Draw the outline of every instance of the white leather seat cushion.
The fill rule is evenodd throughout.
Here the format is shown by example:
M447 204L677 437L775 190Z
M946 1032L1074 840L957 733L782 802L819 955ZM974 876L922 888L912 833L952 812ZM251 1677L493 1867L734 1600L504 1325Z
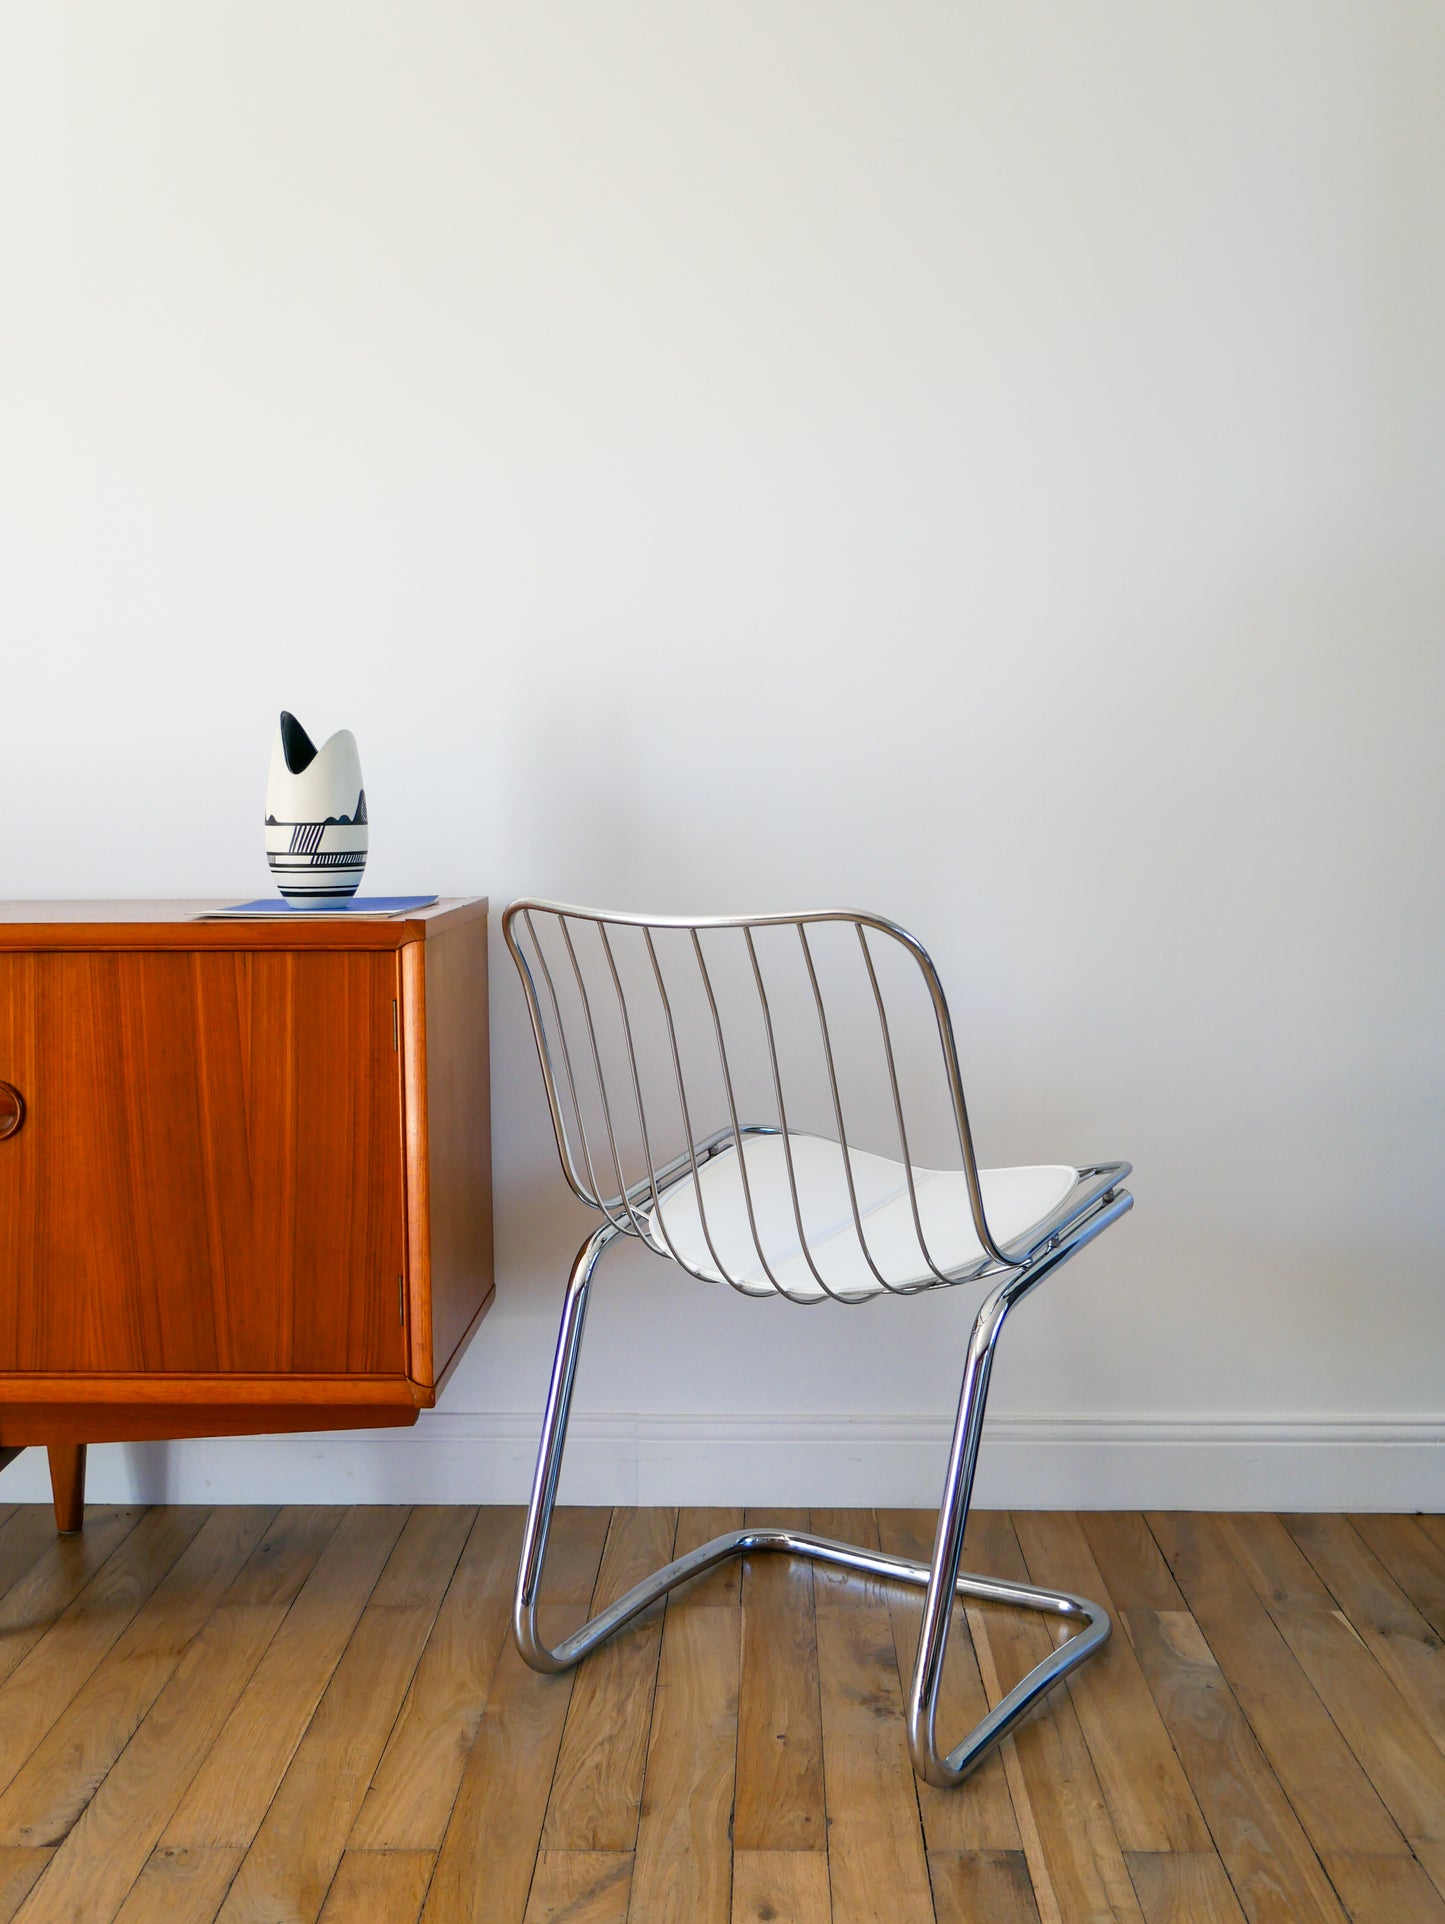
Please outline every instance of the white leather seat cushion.
M782 1135L745 1136L742 1151L757 1237L752 1234L738 1153L732 1145L672 1188L647 1218L650 1242L664 1254L676 1253L690 1269L711 1281L732 1281L760 1294L774 1293L767 1271L795 1297L883 1292L885 1285L897 1287L935 1280L918 1238L903 1163L858 1150L848 1152L867 1253L855 1227L840 1144L826 1138L794 1133L789 1138L800 1209L795 1214ZM1047 1218L1079 1182L1076 1168L1048 1165L980 1171L986 1221L996 1244L1007 1244ZM913 1167L913 1178L923 1236L934 1266L951 1276L983 1261L984 1253L975 1232L964 1173Z

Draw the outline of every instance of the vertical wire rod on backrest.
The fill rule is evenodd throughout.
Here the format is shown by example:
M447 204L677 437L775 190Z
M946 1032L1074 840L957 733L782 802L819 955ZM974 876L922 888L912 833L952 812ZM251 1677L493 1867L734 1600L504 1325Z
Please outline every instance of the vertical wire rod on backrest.
M630 1017L606 924L599 919L597 928L616 996L627 1054L640 1135L647 1168L647 1181L654 1213L660 1201L657 1169L653 1158Z
M598 1092L608 1143L617 1180L617 1195L632 1224L632 1233L645 1240L645 1226L634 1208L620 1159L590 1000L566 917L559 917L559 924L572 966L580 997L597 1081ZM601 933L601 919L587 918L593 922Z
M721 1019L712 982L701 947L697 927L690 928L691 941L710 1011L729 1113L736 1145L737 1162L750 1230L759 1262L768 1281L777 1292L794 1301L799 1301L779 1282L768 1261L758 1229L732 1078L725 1044ZM698 1193L699 1208L703 1207L700 1187Z
M778 1054L771 1011L751 929L744 924L743 932L762 1013L793 1211L800 1249L815 1280L826 1295L836 1300L848 1300L831 1289L821 1274L815 1261L803 1220Z
M987 1261L1014 1270L1021 1260L1004 1254L988 1229L948 1007L927 951L907 931L886 919L847 911L712 918L696 921L681 918L603 917L558 903L530 902L513 905L522 912L557 1027L557 1043L590 1191L586 1189L573 1157L538 992L520 945L507 933L526 988L565 1172L574 1192L603 1211L614 1228L646 1238L623 1176L587 990L566 918L642 927L647 933L654 975L662 976L650 930L665 927L689 934L708 1001L731 1114L749 1223L768 1284L794 1302L813 1303L817 1296L798 1296L779 1283L761 1246L720 1013L698 937L700 929L741 929L750 941L754 927L792 927L798 929L817 1007L855 1230L868 1268L886 1292L903 1295L933 1284L893 1285L880 1273L861 1225L826 1012L803 925L840 920L853 926L863 947L880 1019L900 1138L904 1142L902 1104L886 1011L864 930L887 934L910 954L922 975L931 999L975 1231ZM557 922L570 956L589 1033L601 1107L618 1184L617 1196L605 1197L597 1176L557 987L532 915L534 908ZM911 1159L905 1151L904 1162L915 1231L929 1273L939 1283L951 1280L936 1265L924 1239ZM862 1300L855 1293L834 1291L819 1273L804 1236L802 1246L816 1282L826 1295L840 1301ZM675 1027L662 984L676 1076L684 1078ZM655 1198L660 1182L649 1151L649 1183ZM789 1147L788 1171L794 1202L800 1201ZM699 1185L698 1203L705 1239L712 1245ZM777 1082L775 1038L769 1033L769 1044ZM732 1287L755 1293L724 1272ZM698 1174L690 1136L688 1158Z
M881 1287L893 1294L914 1293L891 1283L876 1266L867 1242L858 1205L849 1147L836 1073L833 1048L823 1000L805 927L800 920L797 929L817 1013L827 1075L832 1101L850 1206L858 1241L868 1267Z
M567 1033L555 984L529 907L522 912L548 992L556 1024L556 1032L574 1115L577 1122L578 1137L591 1189L584 1199L601 1209L613 1225L626 1233L627 1226L612 1214L596 1176L567 1040ZM577 1193L582 1194L564 1128L558 1128L559 1144L568 1177ZM540 1021L539 1009L533 1019L538 1031L538 1044L546 1066L551 1060L545 1023ZM551 1096L555 1088L555 1075L546 1078ZM560 1109L553 1099L554 1126L558 1121ZM552 920L561 920L553 913Z
M936 1265L924 1236L890 1029L885 1005L866 935L861 922L854 926L876 1007L895 1115L912 1216L921 1251L931 1273L942 1284L950 1280Z
M931 958L914 937L895 926L888 931L912 953L924 977L931 999L954 1112L955 1125L976 1234L987 1257L1005 1268L1016 1269L1019 1263L1006 1255L995 1241L987 1224L971 1131L958 1063L956 1044L947 1002Z
M650 928L643 925L644 940L656 982L667 1028L679 1103L687 1142L687 1157L704 1240L719 1275L741 1293L746 1293L731 1277L714 1246L703 1200L701 1177L696 1151L697 1138L693 1127L672 1008ZM691 1268L678 1254L666 1227L663 1210L658 1207L654 1219L672 1257L685 1269Z

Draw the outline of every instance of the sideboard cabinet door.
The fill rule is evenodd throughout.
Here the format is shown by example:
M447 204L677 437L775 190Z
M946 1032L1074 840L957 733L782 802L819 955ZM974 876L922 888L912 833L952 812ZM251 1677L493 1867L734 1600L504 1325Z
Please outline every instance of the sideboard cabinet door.
M0 1141L0 1371L405 1374L402 1279L405 1268L402 1101L396 1022L399 965L394 951L0 952L0 1077L23 1097L23 1124Z

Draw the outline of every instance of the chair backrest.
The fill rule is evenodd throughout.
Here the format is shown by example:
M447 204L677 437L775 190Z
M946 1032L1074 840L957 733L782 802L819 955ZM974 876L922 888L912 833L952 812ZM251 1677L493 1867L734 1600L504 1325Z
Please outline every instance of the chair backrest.
M699 1175L709 1159L732 1147L761 1271L782 1295L742 1147L753 1134L780 1135L795 1237L819 1287L796 1301L836 1295L810 1259L792 1143L807 1130L837 1145L841 1185L859 1244L880 1288L905 1293L951 1280L928 1251L914 1176L926 1157L964 1174L977 1242L991 1263L1012 1266L988 1230L946 998L931 959L916 938L882 916L846 911L687 919L642 917L524 899L507 908L502 929L524 986L562 1166L573 1191L623 1231L662 1247L691 1272L744 1287L713 1249ZM856 1175L878 1153L901 1163L927 1281L900 1288L870 1256ZM713 1261L702 1270L672 1245L660 1199L691 1176Z

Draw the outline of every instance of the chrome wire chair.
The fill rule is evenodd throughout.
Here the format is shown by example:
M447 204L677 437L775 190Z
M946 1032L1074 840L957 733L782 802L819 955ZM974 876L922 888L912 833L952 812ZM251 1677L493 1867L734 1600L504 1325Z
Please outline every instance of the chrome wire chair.
M1112 1628L1104 1608L1074 1594L959 1572L992 1360L1005 1317L1042 1281L1131 1209L1126 1163L978 1170L947 1003L931 959L914 937L884 917L845 911L686 920L646 918L521 899L507 909L502 927L524 987L563 1170L573 1191L605 1218L580 1247L566 1293L517 1579L513 1628L523 1657L540 1672L566 1670L671 1588L740 1553L780 1552L927 1591L906 1713L910 1753L917 1775L935 1786L956 1785L1047 1691L1104 1643ZM700 1280L799 1304L856 1303L975 1281L991 1284L972 1327L931 1561L927 1565L782 1527L737 1528L668 1563L553 1648L538 1634L538 1600L590 1290L601 1252L620 1237L631 1237ZM1078 1627L946 1752L937 1743L936 1710L955 1597L1039 1610ZM923 1142L940 1146L944 1167L917 1160Z

